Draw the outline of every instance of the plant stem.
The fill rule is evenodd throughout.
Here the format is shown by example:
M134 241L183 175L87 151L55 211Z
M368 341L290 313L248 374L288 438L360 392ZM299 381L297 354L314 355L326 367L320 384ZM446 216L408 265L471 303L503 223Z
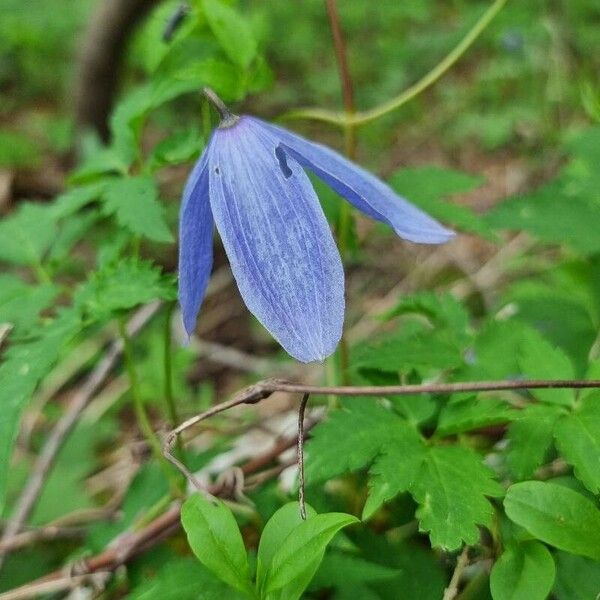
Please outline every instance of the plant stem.
M353 83L348 64L346 45L341 28L336 0L325 0L326 7L333 41L342 93L345 114L347 121L344 127L344 150L347 157L353 160L356 154L356 127L351 121L355 111ZM341 255L343 260L348 254L350 233L352 221L352 210L348 203L342 202L336 230L336 234ZM339 356L339 361L338 365L340 376L339 380L344 384L349 384L349 353L348 342L343 332L338 352Z
M162 447L161 443L153 429L145 410L144 403L140 391L137 373L135 366L131 341L126 329L125 323L123 319L119 319L119 333L123 342L124 359L129 379L130 388L133 401L136 418L138 425L150 447L153 454L168 478L172 493L175 495L179 495L179 480L173 478L173 473L168 464L162 452Z
M171 322L174 309L174 303L169 303L166 308L163 334L164 336L164 352L163 356L164 376L164 392L167 412L170 423L173 428L179 421L175 403L173 389L172 347Z
M166 308L163 335L164 336L163 353L164 383L164 391L166 410L171 427L175 427L179 421L173 389L172 339L171 330L171 324L175 303L171 301ZM183 446L180 439L177 443L178 454L182 456L183 450Z
M416 83L392 99L369 110L356 112L352 115L318 108L291 111L283 115L281 118L308 119L320 121L343 127L348 125L361 126L397 109L418 95L437 81L459 60L505 5L508 0L496 0L492 4L455 47L430 71Z

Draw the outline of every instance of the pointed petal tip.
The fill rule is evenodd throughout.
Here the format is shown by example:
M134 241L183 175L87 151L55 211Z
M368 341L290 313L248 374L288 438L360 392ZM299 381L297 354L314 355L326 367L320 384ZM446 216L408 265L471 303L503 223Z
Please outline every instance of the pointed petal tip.
M397 227L395 230L398 236L410 242L421 244L434 244L434 245L447 243L456 237L456 232L440 226L432 230L410 232L405 229L398 231Z

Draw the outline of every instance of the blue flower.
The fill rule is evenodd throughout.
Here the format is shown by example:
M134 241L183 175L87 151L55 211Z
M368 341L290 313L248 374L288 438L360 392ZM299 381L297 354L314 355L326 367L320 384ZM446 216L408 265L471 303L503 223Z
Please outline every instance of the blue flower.
M344 315L344 273L339 253L317 197L304 169L311 171L362 212L391 226L400 237L413 242L437 244L448 241L454 234L399 196L380 180L330 149L250 116L234 116L218 103L223 120L212 136L185 186L180 214L179 299L186 331L191 335L206 290L212 266L213 229L216 224L241 294L248 308L290 355L303 362L321 361L334 351L341 337Z

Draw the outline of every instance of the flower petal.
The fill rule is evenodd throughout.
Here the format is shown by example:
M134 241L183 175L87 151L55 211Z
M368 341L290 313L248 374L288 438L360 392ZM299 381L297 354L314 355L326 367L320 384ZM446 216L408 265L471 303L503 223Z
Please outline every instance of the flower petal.
M344 312L344 277L342 264L329 227L310 182L298 162L276 150L280 142L260 125L243 116L235 125L216 130L209 160L210 198L213 214L242 297L250 310L291 356L303 362L321 360L333 352L341 336Z
M400 196L375 176L323 145L309 141L280 127L249 117L252 121L268 128L281 142L288 152L304 167L309 169L362 212L375 219L390 225L400 237L413 242L434 244L443 243L452 238L455 234L442 226L435 220Z
M187 333L191 335L195 328L196 319L205 294L213 263L213 234L214 224L209 201L209 189L208 164L209 144L196 164L185 186L180 214L179 239L179 300L184 326Z

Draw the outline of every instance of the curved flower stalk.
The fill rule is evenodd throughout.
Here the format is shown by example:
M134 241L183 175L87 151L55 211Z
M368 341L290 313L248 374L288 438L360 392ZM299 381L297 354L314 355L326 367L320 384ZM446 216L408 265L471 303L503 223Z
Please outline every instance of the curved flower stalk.
M191 335L206 290L212 266L213 229L216 224L240 292L248 308L290 355L302 362L320 361L333 353L341 337L344 317L344 273L339 253L317 197L304 169L310 170L362 212L391 226L400 237L413 242L436 244L448 241L454 234L395 193L379 179L328 148L253 117L232 115L210 90L207 94L223 117L185 185L180 215L179 296L185 330Z

